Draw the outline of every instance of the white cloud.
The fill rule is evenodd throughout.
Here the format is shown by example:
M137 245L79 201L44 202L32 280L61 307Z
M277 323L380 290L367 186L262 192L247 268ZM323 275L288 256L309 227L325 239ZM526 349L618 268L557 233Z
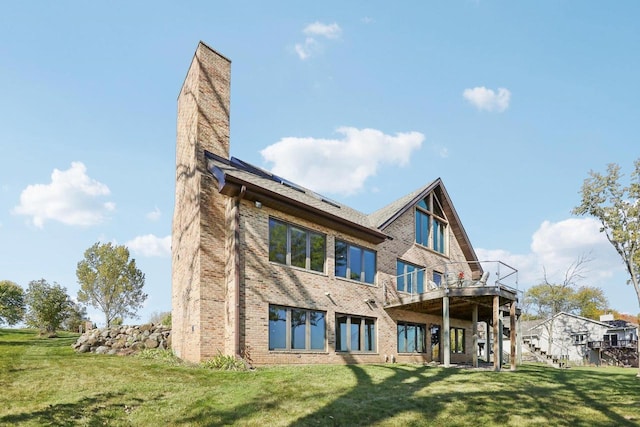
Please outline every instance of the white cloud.
M561 283L569 267L582 255L592 260L584 265L583 278L579 285L602 287L608 297L613 308L622 308L625 303L624 298L617 301L613 298L620 295L621 286L626 280L622 263L619 257L600 229L598 221L592 218L571 218L557 222L544 221L533 234L529 254L515 254L499 249L493 250L478 248L476 252L480 260L500 260L518 270L518 281L522 290L542 282L546 270L548 280L553 283Z
M149 220L154 221L158 220L160 218L161 214L161 212L158 207L155 207L154 210L146 214L146 216Z
M509 106L511 95L510 91L504 88L499 88L497 93L490 89L483 87L476 87L472 89L465 89L462 96L479 110L504 112Z
M171 235L164 237L158 237L152 234L146 234L148 235L138 236L124 244L132 251L146 257L169 257L171 254Z
M419 149L425 137L420 132L397 133L394 137L375 129L358 129L350 127L341 127L336 131L344 137L340 139L327 139L287 137L262 150L261 153L265 161L273 164L272 172L282 177L319 192L327 193L352 194L362 189L367 178L376 174L379 167L383 164L403 166L409 163L412 151Z
M366 16L362 18L361 21L362 22L366 24L370 24L375 23L375 20L373 18Z
M449 156L449 152L448 148L442 145L433 143L430 145L430 149L438 156L443 159L448 158Z
M303 33L307 36L304 42L296 43L294 47L295 52L301 60L305 60L314 55L320 53L323 49L323 44L319 43L316 37L323 37L327 39L337 39L342 35L342 30L337 23L327 24L319 22L315 22L308 25L303 29Z
M337 23L328 24L324 24L318 21L308 25L304 28L303 33L307 35L313 35L322 36L331 39L335 39L340 37L342 30Z
M320 46L314 39L309 37L305 41L304 43L297 43L294 48L300 59L304 60L308 58L313 54L320 50Z
M45 221L50 220L58 221L68 225L87 226L99 224L105 220L108 213L115 210L115 203L100 201L101 198L110 194L110 190L106 185L91 178L87 175L85 165L81 162L73 162L68 170L61 171L55 168L51 175L51 182L47 184L35 184L27 186L20 195L20 204L14 208L13 213L30 217L33 224L39 228L43 228Z

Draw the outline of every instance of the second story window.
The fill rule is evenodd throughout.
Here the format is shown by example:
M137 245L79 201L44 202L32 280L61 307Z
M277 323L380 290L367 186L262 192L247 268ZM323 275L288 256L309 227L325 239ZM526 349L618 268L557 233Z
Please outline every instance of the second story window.
M420 293L424 292L424 282L425 270L422 268L397 259L397 290L410 293Z
M326 253L325 235L318 233L293 225L271 218L269 220L269 260L278 263L320 272L324 272L324 268Z
M335 248L335 276L342 277L371 284L374 284L376 269L376 254L374 251L344 242L336 239Z
M415 238L417 243L443 254L447 254L447 239L446 239L448 223L441 205L436 195L431 193L416 205L415 218Z

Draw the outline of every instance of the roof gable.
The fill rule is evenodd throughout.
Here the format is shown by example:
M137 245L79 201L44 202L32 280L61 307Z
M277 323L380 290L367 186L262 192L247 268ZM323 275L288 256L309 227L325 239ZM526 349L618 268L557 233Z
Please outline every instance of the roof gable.
M588 318L578 315L566 312L560 312L549 318L544 320L535 325L534 329L535 328L539 327L547 323L551 322L552 319L556 319L560 317L571 317L583 321L607 328L611 328L609 324L592 319Z
M414 208L417 204L431 193L434 192L441 204L452 231L462 250L467 261L479 261L460 219L454 207L451 199L440 177L439 178L429 184L416 190L378 210L369 215L370 222L379 229L383 231L391 224L408 211Z
M363 213L348 206L332 200L263 169L233 157L228 160L205 151L205 156L209 164L208 168L218 182L218 191L228 196L234 197L239 195L244 186L243 197L249 200L269 204L278 209L295 215L310 216L320 224L336 226L343 231L356 235L374 243L380 243L388 237L384 232L387 227L432 192L435 192L441 204L452 231L468 261L479 261L448 194L440 178L406 195L369 215Z

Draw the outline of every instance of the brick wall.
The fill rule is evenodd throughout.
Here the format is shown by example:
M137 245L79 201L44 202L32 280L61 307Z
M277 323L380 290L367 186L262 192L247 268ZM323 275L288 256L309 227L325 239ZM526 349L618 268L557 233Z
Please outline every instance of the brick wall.
M397 320L425 324L443 324L439 317L397 309L384 310L385 289L395 293L396 258L422 266L431 266L449 259L415 244L413 210L408 211L384 231L394 238L377 246L331 229L263 207L259 208L243 199L236 210L236 199L219 194L215 180L206 170L204 149L224 158L229 158L229 97L230 61L201 43L198 47L178 99L175 205L172 240L172 258L173 350L184 360L199 361L219 353L235 354L237 333L240 349L249 350L253 361L258 364L281 363L355 363L382 362L393 357L400 361L431 361L431 354L403 355L397 353ZM326 350L317 352L268 351L270 304L326 312ZM268 258L269 215L326 235L326 264L324 274L270 262ZM336 238L377 251L377 272L376 284L370 285L334 276L335 260L334 247ZM349 353L335 352L336 313L377 319L377 351L373 353ZM471 319L451 319L451 327L465 327L469 349L471 337ZM450 254L456 259L464 259L461 249L449 229ZM471 361L471 352L461 355L452 354L451 361ZM240 322L239 331L235 325L238 309Z
M402 259L422 265L423 258L418 259L418 255L432 259L443 260L442 256L422 248L416 248L415 243L394 238L377 246L296 217L292 217L266 207L256 208L253 203L243 201L240 206L241 243L241 289L242 347L250 346L252 360L257 364L288 363L377 363L393 357L400 362L431 362L429 347L426 354L397 354L397 320L427 325L434 324L442 325L442 319L437 316L397 309L385 310L383 281L395 290L395 281L397 253L403 254ZM269 304L290 307L326 311L327 348L323 352L269 351ZM268 261L269 216L302 227L326 234L327 255L325 273L318 273ZM334 246L336 238L377 251L378 272L376 284L370 285L334 276L335 260ZM377 353L344 353L335 351L336 313L375 318L377 323ZM402 233L413 236L413 211L409 210L399 221L394 232L399 238ZM450 319L451 327L461 327L466 329L467 349L471 349L471 323L470 319ZM465 354L451 354L451 362L471 361L471 354L468 350ZM409 222L411 233L404 230ZM371 299L376 300L375 304L365 303Z
M225 212L223 197L217 193L213 178L206 171L204 149L228 159L229 152L229 96L230 62L201 42L196 51L178 98L175 205L172 229L172 346L177 355L185 360L196 361L214 354L217 348L224 349L224 334L220 332L224 305L224 284L225 240L226 230L224 226Z

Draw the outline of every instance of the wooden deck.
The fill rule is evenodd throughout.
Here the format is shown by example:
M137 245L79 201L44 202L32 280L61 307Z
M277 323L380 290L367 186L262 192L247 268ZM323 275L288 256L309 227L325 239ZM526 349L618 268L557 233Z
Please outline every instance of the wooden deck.
M391 300L385 304L385 308L396 308L441 316L443 315L443 297L449 296L449 314L451 318L467 319L471 318L472 309L474 305L478 305L478 318L483 319L490 319L493 314L493 302L494 296L499 296L499 304L502 310L508 312L512 302L517 300L517 291L509 287L503 286L452 286L434 289L418 294L411 294L401 295L399 299Z

